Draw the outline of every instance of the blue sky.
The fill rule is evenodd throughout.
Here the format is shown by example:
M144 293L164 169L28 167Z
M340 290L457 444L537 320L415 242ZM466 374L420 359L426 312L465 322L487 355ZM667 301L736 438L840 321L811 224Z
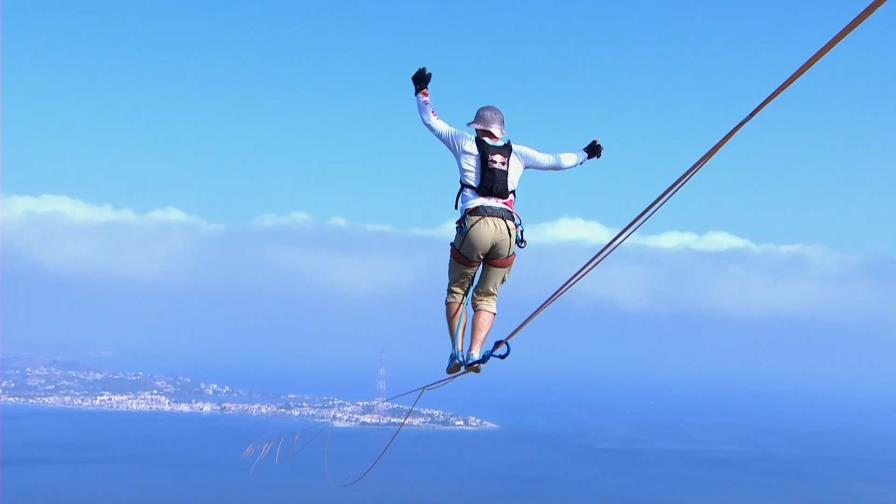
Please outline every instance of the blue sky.
M489 28L462 21L464 7L422 2L349 3L338 9L324 3L266 2L257 5L192 2L40 4L12 1L4 4L5 194L58 194L145 211L168 204L217 222L244 223L263 213L301 210L317 215L426 227L449 220L456 175L451 156L419 125L408 78L420 64L434 71L433 100L444 119L461 126L481 104L493 103L505 108L511 139L549 152L579 149L593 136L601 136L607 147L606 158L570 173L530 173L523 181L519 205L529 221L569 215L621 226L864 6L862 2L693 2L688 4L565 2L557 6L535 1L500 9ZM856 251L887 252L896 247L894 234L880 231L893 208L886 190L894 184L892 148L894 68L886 63L895 21L887 6L745 130L655 222L658 229L725 230L760 241L822 243Z
M109 355L134 366L185 368L283 387L300 381L317 393L357 392L355 370L375 367L380 348L388 350L398 388L439 371L447 348L440 316L457 174L451 155L419 124L409 77L422 64L433 71L432 100L443 118L461 127L483 103L504 109L511 140L548 152L574 151L598 135L607 147L604 158L568 172L525 174L518 205L530 226L532 239L505 291L497 331L506 331L862 8L864 2L712 2L670 3L522 2L511 8L419 2L298 3L106 2L40 4L8 0L3 7L4 344L7 351L78 357ZM868 393L891 386L896 281L893 154L896 18L887 5L753 122L629 244L538 323L502 382L529 388L540 356L556 351L552 334L590 357L563 367L547 383L585 377L635 386L647 382L807 390L829 396L836 390Z

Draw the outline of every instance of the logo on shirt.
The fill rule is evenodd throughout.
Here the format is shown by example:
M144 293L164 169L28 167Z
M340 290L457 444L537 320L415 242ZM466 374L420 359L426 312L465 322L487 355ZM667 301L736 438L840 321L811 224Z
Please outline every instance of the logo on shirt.
M503 155L499 153L495 153L488 156L488 167L494 169L506 171L508 170L508 158Z

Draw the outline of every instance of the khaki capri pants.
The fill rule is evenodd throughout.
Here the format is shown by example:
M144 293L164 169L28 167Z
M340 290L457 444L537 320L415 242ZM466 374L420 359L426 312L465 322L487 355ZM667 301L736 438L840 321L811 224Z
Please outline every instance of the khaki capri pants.
M500 217L467 215L465 219L465 228L459 227L452 245L452 252L448 270L449 281L447 290L446 303L462 303L473 279L481 264L482 270L473 292L472 303L474 311L485 311L496 313L497 298L499 289L509 277L515 255L515 245L516 227L514 222Z

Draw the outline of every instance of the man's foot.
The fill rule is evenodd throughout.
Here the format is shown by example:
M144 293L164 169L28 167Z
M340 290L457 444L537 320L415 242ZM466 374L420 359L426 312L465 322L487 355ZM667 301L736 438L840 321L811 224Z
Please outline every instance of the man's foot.
M466 364L467 363L471 363L480 359L480 355L471 351L467 353L464 369L476 373L481 373L481 364Z
M446 373L450 375L460 372L464 364L458 359L456 352L452 352L449 358L448 364L446 368Z

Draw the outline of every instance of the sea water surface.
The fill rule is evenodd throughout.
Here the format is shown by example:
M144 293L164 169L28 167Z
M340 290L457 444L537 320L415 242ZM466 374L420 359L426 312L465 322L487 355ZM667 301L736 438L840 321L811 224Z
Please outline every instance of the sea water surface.
M360 474L393 432L384 428L333 428L291 458L284 447L277 465L272 454L250 471L254 458L241 459L242 451L252 442L291 436L308 426L287 419L187 414L110 412L6 406L2 412L2 499L4 503L187 502L247 503L320 502L455 502L462 500L497 502L731 503L784 502L841 503L845 502L896 503L896 456L876 438L849 441L824 431L785 437L771 430L704 427L688 433L671 432L668 425L638 425L636 438L624 425L599 425L593 432L563 433L540 429L507 428L485 431L406 429L383 461L369 477L351 489L332 486ZM325 474L323 462L326 443L330 475ZM309 440L314 426L299 439Z

